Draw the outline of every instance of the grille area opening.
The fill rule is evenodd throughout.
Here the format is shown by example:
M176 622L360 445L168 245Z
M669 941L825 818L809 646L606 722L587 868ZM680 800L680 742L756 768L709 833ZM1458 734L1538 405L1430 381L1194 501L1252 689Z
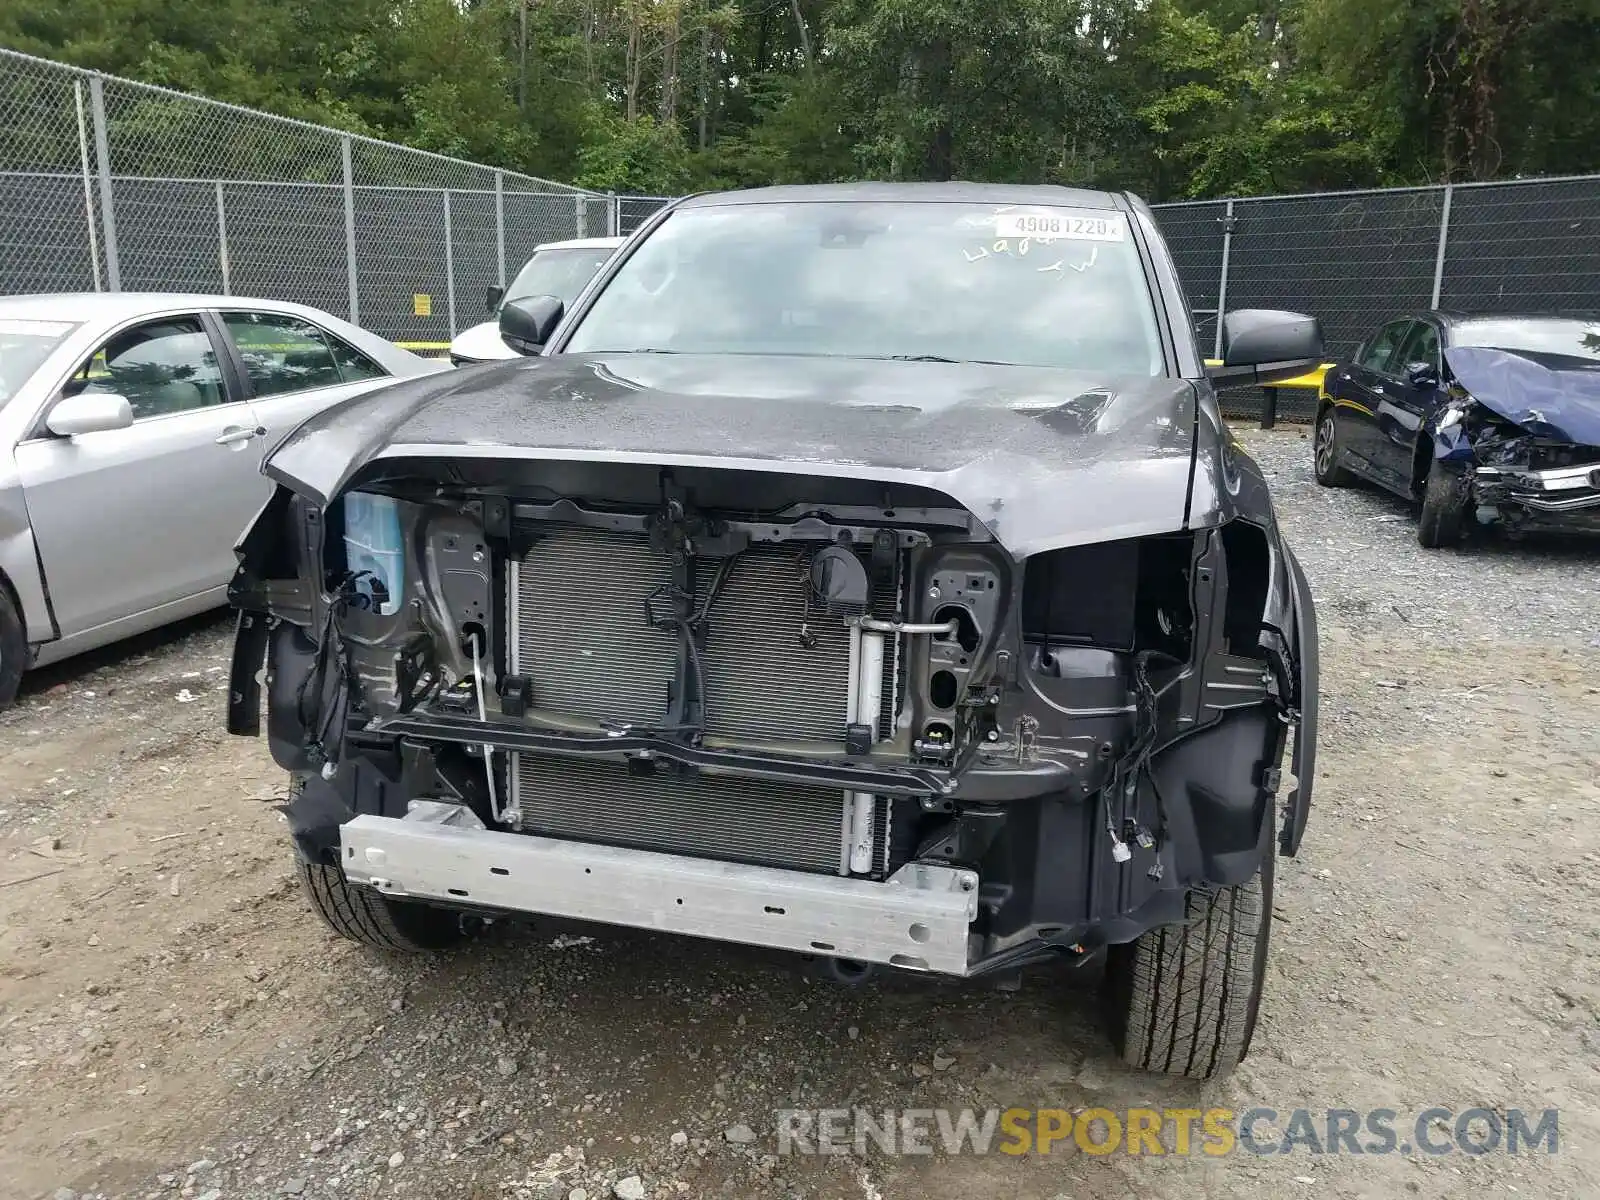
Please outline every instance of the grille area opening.
M645 623L645 597L671 577L671 562L642 535L570 526L543 526L509 572L512 604L511 671L532 677L534 706L583 718L647 724L659 721L667 708L677 666L677 634ZM738 557L720 594L710 608L702 653L707 735L744 739L844 741L850 634L841 619L811 610L807 603L810 552L804 545L755 545ZM896 655L886 654L880 737L892 726ZM897 585L893 580L875 587L874 611L895 612ZM716 572L716 559L697 562L696 590L705 597Z
M623 764L575 759L544 758L521 754L513 764L515 795L522 832L720 859L830 873L838 872L843 801L839 792L710 775L631 775Z
M519 529L520 551L507 567L508 669L531 680L533 708L590 720L654 726L665 718L679 669L680 635L647 622L646 598L672 579L672 563L644 535L580 526L532 523ZM842 792L689 772L633 773L614 760L509 755L510 787L521 832L817 872L840 873L851 800ZM825 742L845 748L851 668L850 632L842 617L820 611L809 601L810 561L818 543L754 544L736 558L708 612L700 654L706 735L754 743ZM896 638L884 654L880 738L892 731L903 660ZM889 616L899 611L900 561L891 577L875 582L871 610ZM878 801L873 874L887 865L887 801ZM709 596L720 560L708 558L693 563L692 585L703 599Z

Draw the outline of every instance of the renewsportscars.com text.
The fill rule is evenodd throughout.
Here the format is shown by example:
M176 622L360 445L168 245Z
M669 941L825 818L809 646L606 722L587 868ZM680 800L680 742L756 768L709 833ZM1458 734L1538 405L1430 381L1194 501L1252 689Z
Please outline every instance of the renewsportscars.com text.
M786 1109L775 1112L779 1155L952 1154L1043 1154L1071 1149L1093 1155L1127 1154L1223 1157L1243 1153L1261 1156L1282 1154L1415 1155L1556 1154L1559 1146L1558 1109L1537 1110L1433 1107L1405 1114L1389 1109L1276 1109L1257 1107L1241 1110L1224 1108L1032 1109Z

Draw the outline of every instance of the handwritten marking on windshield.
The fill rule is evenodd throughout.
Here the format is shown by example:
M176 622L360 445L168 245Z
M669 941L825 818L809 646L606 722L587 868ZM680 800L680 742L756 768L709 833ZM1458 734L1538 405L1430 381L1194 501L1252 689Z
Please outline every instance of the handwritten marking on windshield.
M1066 267L1078 273L1083 273L1095 264L1098 252L1097 247L1091 251L1089 259L1081 264L1068 264L1063 260L1059 260L1049 265L1036 268L1037 272L1044 273L1054 272L1061 275Z
M1017 240L1014 250L1009 239L998 239L992 245L993 255L1015 260L1026 257L1034 244L1049 247L1061 239L1053 238L1022 238ZM1064 259L1058 259L1051 263L1035 268L1039 273L1053 273L1063 277L1066 269L1082 274L1097 263L1099 249L1091 245L1087 260L1081 263L1069 263ZM962 250L967 263L975 263L991 257L991 247L981 246Z

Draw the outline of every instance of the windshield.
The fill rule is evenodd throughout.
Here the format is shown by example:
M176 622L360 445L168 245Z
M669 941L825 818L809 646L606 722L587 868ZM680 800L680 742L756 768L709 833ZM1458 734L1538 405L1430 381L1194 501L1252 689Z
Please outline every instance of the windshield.
M615 252L612 246L545 249L537 251L517 275L508 288L504 299L509 301L542 295L555 296L569 306L597 270Z
M1152 304L1125 216L1117 211L941 202L814 202L695 207L673 214L633 252L595 301L564 348L569 352L649 350L684 353L790 354L866 358L927 358L1073 368L1120 375L1159 376L1163 361Z
M1560 355L1600 361L1600 321L1548 318L1499 318L1466 321L1456 325L1453 340L1456 345Z
M16 394L53 349L76 327L75 323L67 322L0 318L0 407Z

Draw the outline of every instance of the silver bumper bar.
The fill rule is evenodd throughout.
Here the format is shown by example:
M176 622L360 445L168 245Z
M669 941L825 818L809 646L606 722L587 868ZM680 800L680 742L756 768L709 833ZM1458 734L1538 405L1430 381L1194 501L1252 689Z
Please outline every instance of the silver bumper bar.
M1590 463L1571 467L1536 470L1524 470L1482 466L1476 469L1476 477L1486 483L1502 483L1509 486L1511 500L1535 510L1557 513L1573 511L1600 506L1600 464Z
M432 823L362 815L341 826L341 855L346 878L389 895L600 922L955 975L967 974L969 926L977 912L978 877L974 872L936 865L908 864L881 883Z

